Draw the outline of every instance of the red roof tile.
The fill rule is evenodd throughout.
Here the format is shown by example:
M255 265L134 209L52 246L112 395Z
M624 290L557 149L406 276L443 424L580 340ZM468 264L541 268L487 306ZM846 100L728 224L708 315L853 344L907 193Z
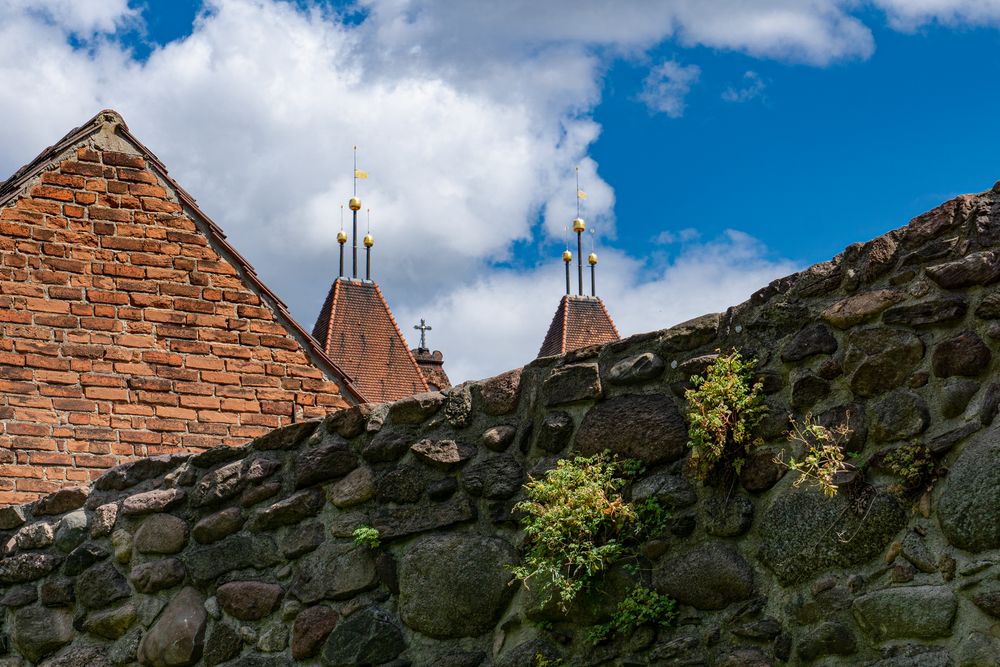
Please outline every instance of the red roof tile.
M620 336L603 303L600 298L585 296L566 295L562 298L539 352L539 357L561 354L590 345L602 344L619 340Z
M338 278L332 285L313 330L313 336L332 359L347 372L369 402L392 401L417 393L429 391L426 382L377 284L365 281Z

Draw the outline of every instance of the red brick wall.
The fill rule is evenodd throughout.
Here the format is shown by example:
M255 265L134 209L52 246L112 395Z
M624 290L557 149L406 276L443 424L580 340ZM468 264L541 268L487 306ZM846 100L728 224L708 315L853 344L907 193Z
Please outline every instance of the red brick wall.
M87 482L107 468L134 457L242 443L290 421L294 400L301 418L319 415L346 404L335 382L319 369L303 346L237 270L182 207L175 193L138 154L99 149L97 140L63 154L22 189L21 195L0 212L0 504L27 501L62 486Z

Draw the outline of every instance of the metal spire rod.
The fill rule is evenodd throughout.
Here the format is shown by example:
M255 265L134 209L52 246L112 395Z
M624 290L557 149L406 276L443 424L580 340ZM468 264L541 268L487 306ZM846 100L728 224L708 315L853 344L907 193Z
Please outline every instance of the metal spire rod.
M357 279L357 253L358 249L357 244L357 210L352 207L353 229L352 243L353 249L352 272L352 277ZM355 144L354 149L354 166L353 175L354 179L353 196L357 197L357 147Z
M596 286L595 271L596 265L591 263L590 267L591 279L591 296L596 298Z
M570 262L564 262L565 266L566 280L566 294L569 295L571 294L571 289L570 266Z
M366 257L366 281L371 281L371 259L370 226L370 215L371 211L369 207L367 211L368 220L367 225L368 232L366 235L365 247Z
M582 258L582 230L575 232L577 233L578 247L577 259L578 267L578 291L579 295L583 296L583 281ZM580 219L580 200L579 177L579 168L577 165L576 170L576 190L577 212L577 218Z
M339 277L343 277L344 273L344 244L341 240L343 233L343 227L344 219L343 221L344 210L343 203L340 206L340 234L338 235L339 255Z

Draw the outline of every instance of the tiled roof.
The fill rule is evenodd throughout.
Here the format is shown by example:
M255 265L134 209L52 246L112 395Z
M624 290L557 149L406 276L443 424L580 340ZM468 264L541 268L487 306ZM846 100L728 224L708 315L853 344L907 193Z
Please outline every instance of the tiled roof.
M539 352L539 357L561 354L587 346L611 342L619 340L620 336L603 303L600 298L585 296L566 295L562 298Z
M333 360L350 375L365 397L371 402L392 401L414 394L428 391L428 387L378 286L373 282L339 278L332 285L314 328L313 336Z
M213 247L237 269L241 277L275 313L277 319L287 331L301 342L314 364L341 387L341 395L355 402L365 402L367 397L361 395L353 379L334 363L317 343L291 315L285 303L261 281L251 263L235 250L220 227L199 208L195 199L173 179L160 159L130 132L123 118L117 111L105 109L79 127L72 130L54 145L47 148L31 162L22 167L6 181L0 182L0 208L16 197L22 185L48 168L59 155L88 136L112 126L117 133L135 147L146 161L148 168L153 171L173 189L184 208L201 224Z

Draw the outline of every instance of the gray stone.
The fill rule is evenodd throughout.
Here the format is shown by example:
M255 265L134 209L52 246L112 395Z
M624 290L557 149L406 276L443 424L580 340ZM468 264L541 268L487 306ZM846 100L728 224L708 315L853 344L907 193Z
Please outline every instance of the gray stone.
M821 354L833 354L838 348L838 342L828 327L820 322L804 326L784 347L781 354L781 360L787 363L800 361L814 355Z
M966 376L971 377L981 375L987 371L992 357L990 350L983 342L975 332L967 331L937 344L932 355L932 366L936 377Z
M517 432L516 427L509 425L500 425L487 429L482 436L482 442L484 446L493 451L500 452L505 451L513 440Z
M810 373L806 373L797 378L792 385L790 404L793 409L801 412L810 408L830 394L831 388L828 381Z
M720 654L717 660L714 664L715 667L773 667L774 664L761 649L745 647L737 649Z
M257 649L266 653L276 653L284 650L288 644L289 632L287 626L275 624L265 627L261 632L257 642Z
M132 550L132 535L127 530L119 529L114 531L111 537L111 542L116 561L120 563L125 564L131 560Z
M26 516L25 507L21 506L7 506L0 508L0 530L9 530L15 528L24 524L26 520Z
M962 378L950 378L942 385L939 404L942 416L949 419L959 416L964 412L970 401L980 387L979 383L974 380Z
M180 518L167 514L156 514L145 519L133 537L133 548L140 553L149 554L173 554L182 550L187 541L187 523Z
M66 554L76 548L86 538L88 531L88 519L85 511L81 509L69 513L63 517L59 524L55 537L55 546Z
M407 465L401 465L380 475L375 484L377 500L382 503L394 503L403 504L416 502L421 499L426 483L426 468Z
M996 667L1000 662L1000 639L984 632L974 631L966 635L960 642L957 653L958 667Z
M354 667L358 665L375 665L389 662L405 650L406 644L402 632L392 617L379 607L371 606L357 612L338 623L328 637L321 656L324 665L331 667Z
M839 621L827 621L811 629L802 635L797 646L797 650L799 657L806 661L812 661L822 656L835 655L847 656L857 653L857 641L851 628L846 624Z
M132 516L164 511L178 505L186 499L186 492L178 488L154 490L130 496L124 499L121 508L121 513L126 516Z
M282 541L281 546L282 552L286 559L294 559L314 550L325 540L325 529L322 523L314 522L300 525L289 532Z
M181 561L176 557L143 563L135 566L130 570L129 579L136 590L143 593L152 594L179 585L184 581L186 574L186 569Z
M968 305L964 298L954 296L930 300L922 303L895 307L886 311L883 316L883 323L887 324L918 328L940 326L954 323L963 318L967 311Z
M141 664L153 667L180 667L196 664L202 655L207 621L203 595L193 588L187 587L176 594L144 637L139 646L138 659Z
M42 658L53 653L73 639L72 615L69 611L33 606L23 608L14 613L11 629L11 638L14 645L22 655L33 662L37 662Z
M39 667L112 667L113 663L107 654L107 647L99 645L85 645L71 646L50 657L39 663ZM0 662L5 667L5 663Z
M473 386L473 396L478 399L479 405L487 415L498 416L508 414L515 410L519 401L521 390L521 369L516 369L484 381L480 384Z
M190 458L191 454L171 454L169 455L160 455L137 460L112 468L100 476L94 483L94 489L101 491L121 491L132 487L144 481L154 478L163 476Z
M227 624L218 622L213 624L205 642L202 661L209 666L217 665L237 657L241 652L243 645L242 639L237 631Z
M108 610L91 612L87 615L82 628L87 632L103 638L113 640L123 636L136 621L137 613L135 604L129 601L117 607Z
M34 553L26 553L13 556L0 560L0 583L8 584L15 583L22 583L37 580L51 573L63 561L60 557L48 554Z
M537 446L546 452L555 453L561 452L570 442L575 424L572 416L565 411L554 411L546 414L541 423L537 440Z
M691 483L679 476L662 473L654 473L635 482L632 486L631 494L634 502L641 502L651 497L656 499L663 506L669 508L683 508L693 505L697 500L697 495Z
M814 489L787 490L776 496L757 524L757 532L761 537L760 561L774 572L782 584L799 583L830 569L856 566L869 561L881 554L905 523L906 514L893 496L886 494L878 494L860 503L853 503L842 493L828 499Z
M937 571L937 561L926 545L922 537L915 532L910 531L904 538L901 543L901 555L915 567L922 572L927 573L932 573Z
M937 284L947 289L954 289L989 284L1000 278L1000 256L991 251L983 251L969 254L962 259L931 266L925 268L925 273Z
M29 585L27 584L14 587L8 590L0 599L0 606L12 608L17 608L38 601L38 592L35 585Z
M661 357L651 352L646 352L641 354L628 357L615 364L608 373L608 383L619 385L626 385L635 384L657 379L662 375L666 365Z
M88 543L79 547L69 554L65 561L63 572L69 576L73 576L81 573L95 563L108 557L109 553L102 547L96 544Z
M239 501L240 506L244 508L249 508L280 493L282 489L281 481L268 481L261 483L252 485L245 489L241 495Z
M952 466L947 478L937 506L938 519L945 536L951 544L974 553L1000 547L1000 427L995 426L986 431L981 431L970 439Z
M342 509L355 506L372 498L375 492L374 478L371 469L365 465L357 468L349 473L339 481L332 485L327 494L328 500L335 506Z
M413 441L409 435L388 430L382 430L373 439L362 447L361 455L367 461L374 463L382 463L395 462L408 451Z
M977 607L987 614L995 618L1000 618L1000 588L993 588L978 591L972 595L972 600Z
M279 462L268 458L259 457L229 463L205 475L192 492L192 504L196 507L203 507L222 502L236 496L249 485L258 483L275 473L281 467Z
M472 534L428 536L411 546L402 559L399 570L399 603L400 617L407 626L428 636L439 638L473 637L491 630L514 590L509 585L512 576L508 567L517 560L517 553L509 543L501 539L482 537Z
M472 495L494 500L508 498L519 491L524 480L525 474L523 467L512 455L504 454L481 460L467 468L462 475L463 483L467 491Z
M249 567L260 568L276 565L280 560L274 540L267 536L251 536L237 533L211 545L189 548L184 554L182 558L195 582L200 584L207 583L228 572Z
M254 440L250 446L257 450L262 451L282 450L293 449L297 447L314 433L320 422L314 421L306 421L277 429Z
M336 626L340 617L333 609L323 606L314 606L304 610L296 617L292 628L291 645L292 657L297 660L304 660L315 656L320 650L323 643Z
M621 457L638 459L649 465L677 460L687 452L687 425L673 401L665 395L629 395L617 396L599 403L587 412L576 435L576 447L582 455L597 454L607 449Z
M51 577L40 585L39 596L42 605L48 607L56 607L69 606L74 602L75 598L73 587L73 580L63 577Z
M18 549L24 550L41 549L49 546L53 544L55 537L55 533L53 524L46 522L36 522L21 527L14 535L14 541Z
M908 378L924 355L924 346L920 339L909 332L884 328L870 328L851 333L844 361L844 369L850 376L851 390L859 397L868 397L877 395L899 386Z
M424 439L412 445L409 449L417 459L434 468L447 471L459 467L475 455L476 451L475 446L457 442L453 440L436 440Z
M284 593L283 589L279 585L258 581L233 581L220 585L216 591L216 596L220 605L230 616L243 621L257 621L269 615L278 605Z
M748 599L754 594L753 572L751 567L739 553L728 544L713 542L697 547L657 564L653 572L653 584L658 592L669 595L682 604L690 605L698 609L711 610L723 609L730 604Z
M597 364L575 364L556 368L543 383L543 391L546 397L546 404L551 406L595 399L601 395L601 385L599 372Z
M680 352L692 350L707 344L715 338L718 329L721 316L718 312L697 317L674 326L661 332L660 343L663 352Z
M244 520L241 510L237 507L230 507L205 517L196 523L192 530L192 536L196 542L203 544L210 544L236 532L242 527Z
M37 517L63 514L82 507L88 498L88 490L84 487L69 487L54 492L42 498L36 502L32 509L33 514Z
M357 458L342 440L336 440L319 446L303 449L297 456L294 467L295 488L301 488L344 476L358 466Z
M443 415L449 424L455 428L464 428L468 425L472 412L472 398L470 388L466 385L459 385L461 386L451 388L444 392L446 397L443 411Z
M950 635L957 608L957 601L951 590L943 586L907 586L873 591L856 599L852 606L854 616L862 630L878 641L909 638L932 639Z
M400 399L389 406L389 418L392 423L398 425L414 425L422 423L438 412L444 402L444 395L439 392L426 392Z
M263 509L257 511L249 520L248 527L251 531L267 531L283 526L298 523L309 517L314 516L322 509L324 502L323 493L318 489L309 489L294 494Z
M289 594L305 604L313 604L325 599L340 600L351 598L361 592L376 586L378 582L374 559L368 548L349 543L329 541L299 560L296 567L296 574L289 588Z
M760 641L771 640L778 636L782 632L781 624L774 618L766 617L764 618L740 625L734 626L731 631L734 635Z
M754 506L752 500L745 495L737 493L722 495L713 495L706 499L702 506L702 523L709 534L721 537L733 537L742 535L748 531L751 525L754 513Z
M782 450L769 447L755 447L747 456L740 473L740 482L744 489L752 493L759 493L769 490L782 478L787 471L786 467L775 462L775 457L780 454Z
M881 442L892 442L913 437L925 431L930 423L930 413L926 403L921 396L912 391L901 389L890 393L875 403L874 410L874 419L871 431L874 438Z
M458 495L447 501L426 506L414 506L384 507L377 510L372 519L372 526L379 530L383 541L444 527L476 518L476 511L467 496Z
M104 562L93 566L77 577L75 588L78 601L87 609L98 609L130 596L131 589L126 579L115 567L112 562Z
M993 292L986 295L977 307L975 313L977 318L988 320L1000 319L1000 292Z
M906 299L906 293L895 290L882 289L850 296L837 302L822 312L820 316L825 321L840 329L845 329L856 325L873 318L884 310Z
M327 416L323 422L327 432L336 433L342 437L349 439L359 436L364 432L369 416L372 411L368 404L362 404L339 410Z

